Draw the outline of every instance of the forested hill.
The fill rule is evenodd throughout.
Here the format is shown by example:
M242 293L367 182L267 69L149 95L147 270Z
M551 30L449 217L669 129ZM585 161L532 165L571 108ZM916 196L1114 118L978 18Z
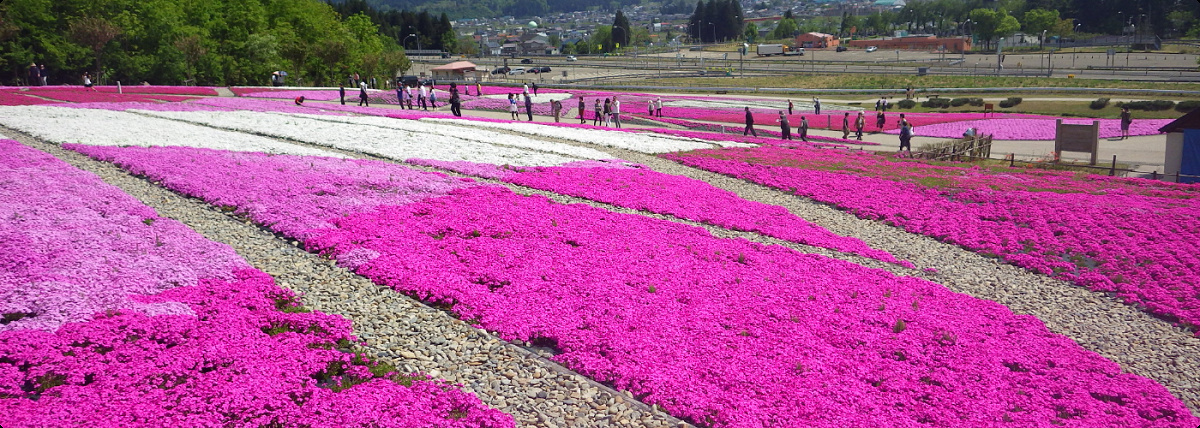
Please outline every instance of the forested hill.
M379 26L363 15L344 17L322 0L3 0L0 4L0 84L25 84L26 69L32 61L46 66L51 84L77 83L85 70L99 76L102 83L137 83L222 85L267 84L273 71L288 71L290 84L329 85L345 80L346 75L357 72L364 76L389 76L392 70L406 67L407 61L396 39L379 34Z
M643 0L366 0L373 6L380 9L417 10L426 11L432 14L446 13L451 19L472 18L490 18L508 15L516 17L524 17L544 15L551 13L600 9L614 12L623 7L645 3ZM343 0L330 0L337 4ZM691 8L696 3L691 2Z

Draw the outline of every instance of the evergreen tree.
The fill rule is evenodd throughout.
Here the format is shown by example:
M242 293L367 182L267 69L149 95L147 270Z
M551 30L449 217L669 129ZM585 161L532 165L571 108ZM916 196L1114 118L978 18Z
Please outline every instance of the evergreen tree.
M613 43L622 46L629 46L632 34L632 30L630 22L620 9L616 13L613 24Z

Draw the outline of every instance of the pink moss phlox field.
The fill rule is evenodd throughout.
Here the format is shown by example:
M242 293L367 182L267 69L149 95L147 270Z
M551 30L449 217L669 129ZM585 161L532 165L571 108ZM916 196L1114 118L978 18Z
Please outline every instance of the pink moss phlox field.
M193 96L167 95L124 94L109 92L96 92L81 87L75 90L44 90L40 88L33 89L21 93L59 101L77 103L108 102L176 102L197 99Z
M147 313L189 313L186 307L168 304L152 306L137 305L129 300L129 295L146 295L177 287L194 286L203 278L231 279L233 270L248 268L248 264L225 246L205 239L178 222L158 217L154 211L113 187L105 185L92 175L70 167L50 156L10 140L0 140L0 199L6 202L0 206L0 258L8 275L0 275L0 314L37 314L0 325L0 331L31 329L53 331L66 323L86 321L94 314L110 308L130 308Z
M119 111L134 110L165 111L231 111L235 109L207 105L196 102L171 102L167 103L157 102L92 102L88 103L65 103L55 104L59 107L91 109L98 109Z
M63 85L57 86L13 87L0 87L0 90L8 90L12 89L45 92L59 92L63 91L70 92L96 92L118 94L118 93L135 94L178 95L201 96L215 96L219 95L215 88L198 86L160 86L154 85L144 86L140 85L130 86L123 86L119 89L115 86L106 86L96 85L94 90L78 85Z
M1041 426L1052 420L1068 426L1186 426L1197 422L1180 402L1152 380L1122 373L1119 366L1048 330L1034 317L1014 315L1001 305L950 292L938 284L749 241L714 238L702 229L634 215L618 214L580 204L560 205L540 196L521 196L499 187L481 186L457 190L447 196L336 219L337 229L309 241L309 248L339 255L365 250L382 255L359 267L358 272L398 290L453 305L453 312L509 339L527 340L560 350L554 359L595 379L611 383L678 416L713 427L804 426L982 426L1009 420L1016 426Z
M237 208L237 212L290 237L307 239L309 230L330 227L329 219L372 210L381 205L403 205L422 198L444 194L451 190L473 184L472 180L448 177L443 174L423 172L402 166L379 161L237 152L185 147L133 147L91 146L68 144L64 147L119 166L135 174L145 176L170 189L200 198L215 206Z
M552 345L564 352L555 359L596 379L609 382L675 414L715 427L750 427L773 421L781 426L844 426L892 421L899 425L925 421L937 426L996 423L1007 417L1019 425L1034 425L1057 418L1074 426L1118 425L1155 426L1194 422L1179 402L1153 381L1121 373L1118 366L1049 331L1033 317L1013 315L1000 305L949 292L940 285L778 247L714 238L702 229L634 215L617 214L583 205L559 205L539 196L525 197L496 186L459 187L444 195L346 213L297 210L287 184L232 189L217 181L194 178L208 174L196 165L221 170L222 181L246 180L223 178L228 169L274 169L280 155L232 164L197 150L192 167L172 168L166 185L207 200L243 200L248 213L282 209L289 215L320 215L315 219L294 218L296 224L333 223L330 228L305 232L307 248L329 254L381 284L437 302L450 303L458 315L505 336ZM297 187L340 179L281 172L273 178ZM128 169L135 163L170 164L150 158L166 150L136 150L123 161ZM385 163L360 163L361 168L387 168ZM361 199L361 193L345 192L340 197Z
M840 236L792 214L785 208L742 199L733 193L692 178L662 173L648 169L628 167L620 164L594 162L580 165L557 167L514 167L502 168L487 164L472 165L468 162L442 162L425 160L414 163L440 167L485 178L497 179L524 186L593 200L627 208L672 216L740 231L756 232L788 241L855 254L907 267L915 268L910 262L899 260L885 251L873 249L858 239Z
M687 127L691 131L664 129L657 132L683 136L690 136L685 133L691 132L699 138L709 140L727 140L759 144L781 144L779 128L776 115L769 123L755 125L756 133L774 137L758 137L740 134L745 130L745 126L719 125L665 117L647 117L654 121ZM814 147L843 147L847 144L862 145L880 145L873 142L822 136L809 133L808 138ZM792 126L793 139L784 144L804 144L799 137L799 130ZM798 125L795 121L790 125Z
M949 138L960 138L968 127L975 127L979 134L991 134L995 139L1006 140L1054 140L1056 132L1056 119L999 119L977 120L929 125L916 128L917 135L930 137ZM1112 119L1070 119L1062 122L1066 124L1092 125L1093 120L1100 122L1099 138L1112 138L1121 136L1120 121ZM1169 119L1139 119L1132 122L1129 131L1130 136L1159 135L1159 129L1172 121ZM889 130L888 133L898 134L899 130Z
M11 90L0 90L0 105L6 106L35 105L59 103L57 101L44 99L23 94L23 93Z
M250 267L230 247L207 240L174 220L157 217L154 211L92 175L14 141L0 139L0 200L13 203L0 204L0 287L3 319L0 337L0 426L39 426L155 427L166 426L249 426L514 427L511 417L482 406L476 397L418 374L401 375L346 351L353 341L349 320L301 309L294 294L275 285L271 277ZM62 320L60 314L84 314Z
M833 205L864 218L887 221L910 232L924 234L987 255L992 255L1039 273L1055 276L1100 291L1115 292L1119 299L1194 326L1200 326L1200 224L1195 213L1200 212L1200 187L1145 180L1087 176L1065 173L935 166L912 162L891 162L876 156L810 150L761 147L664 156L682 163L770 186Z

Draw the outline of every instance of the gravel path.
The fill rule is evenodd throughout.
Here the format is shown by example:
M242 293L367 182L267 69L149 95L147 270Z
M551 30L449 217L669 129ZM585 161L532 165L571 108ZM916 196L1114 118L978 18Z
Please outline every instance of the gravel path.
M279 285L301 293L304 305L318 311L342 315L353 321L354 331L367 345L361 349L376 359L408 371L418 371L462 385L464 390L478 394L484 403L514 416L520 426L543 427L607 427L611 426L674 427L691 426L635 400L628 393L615 391L547 360L543 350L531 350L509 343L440 311L358 276L328 260L301 250L297 242L285 240L245 220L221 212L199 200L185 197L128 174L115 166L37 140L14 130L0 128L13 139L47 152L75 166L94 173L158 211L160 215L181 221L209 239L230 245L257 268L274 276Z

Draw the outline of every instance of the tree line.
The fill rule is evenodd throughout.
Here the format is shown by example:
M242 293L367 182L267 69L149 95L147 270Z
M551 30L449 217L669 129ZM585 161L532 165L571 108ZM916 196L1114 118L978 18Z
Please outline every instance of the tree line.
M689 36L702 43L740 39L743 34L744 13L738 0L712 0L708 2L699 0L692 15L689 19L688 26Z
M26 70L30 63L45 64L51 84L80 83L80 75L87 71L104 83L196 84L201 85L266 85L275 70L289 73L288 84L330 85L345 81L348 74L385 78L410 66L394 27L414 21L435 48L445 45L436 31L442 20L418 16L413 20L386 21L394 34L384 34L370 11L343 16L329 4L316 0L6 0L0 3L0 84L25 84Z

